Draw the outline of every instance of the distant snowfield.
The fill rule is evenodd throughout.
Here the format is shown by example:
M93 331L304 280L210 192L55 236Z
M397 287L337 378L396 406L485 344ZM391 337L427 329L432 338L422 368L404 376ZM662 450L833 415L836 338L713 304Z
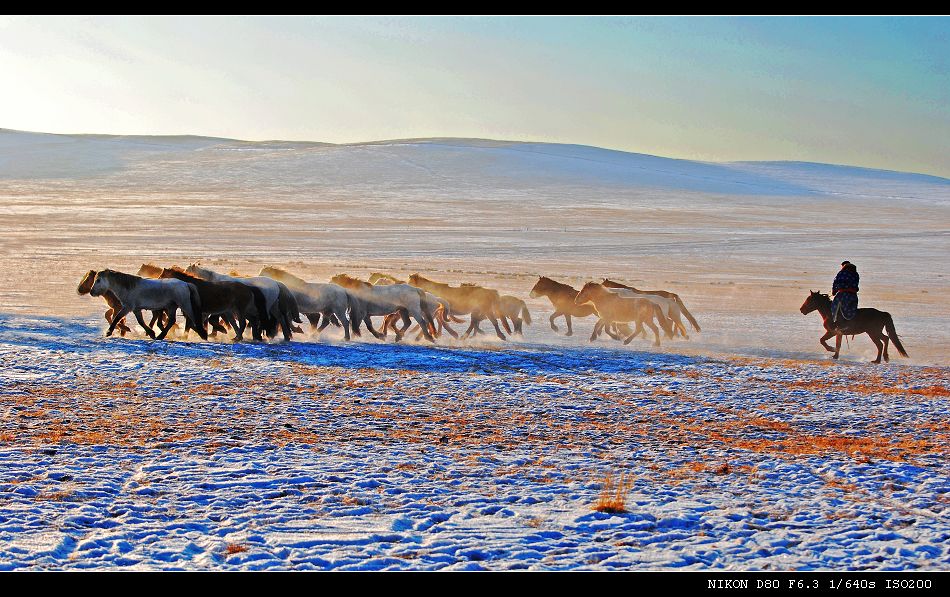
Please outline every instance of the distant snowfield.
M938 177L817 164L760 162L699 163L578 146L463 139L401 140L353 145L179 137L54 135L0 131L0 569L68 567L346 569L529 568L948 569L948 365L950 361L950 181ZM102 301L75 295L76 284L87 270L107 267L134 272L144 262L185 264L198 260L214 269L255 273L264 265L278 265L316 282L343 271L353 274L422 272L439 281L481 283L526 299L536 322L508 344L492 339L465 346L444 339L435 347L300 336L289 346L103 339ZM603 277L678 292L704 328L688 341L587 344L592 320L575 320L571 339L549 329L550 303L527 295L540 274L578 286ZM827 291L842 259L857 263L862 276L861 305L888 310L911 357L873 368L868 337L857 337L833 366L819 346L820 319L797 311L810 289ZM629 514L612 516L591 511L606 474L627 474Z

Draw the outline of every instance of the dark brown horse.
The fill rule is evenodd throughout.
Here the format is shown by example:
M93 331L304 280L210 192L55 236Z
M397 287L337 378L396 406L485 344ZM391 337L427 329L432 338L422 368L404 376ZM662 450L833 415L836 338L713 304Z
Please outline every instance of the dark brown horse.
M164 268L158 278L175 278L194 285L200 296L202 321L207 321L210 316L221 316L235 333L235 341L242 342L247 320L251 322L254 340L262 341L262 329L267 327L269 323L265 297L259 289L237 282L210 282L189 274L177 268Z
M878 354L873 363L880 364L883 355L884 361L889 361L888 350L888 342L892 342L902 356L909 357L898 337L892 318L889 313L870 308L859 308L854 318L833 323L831 310L832 300L828 295L811 290L809 295L801 306L800 311L806 315L811 312L817 310L822 317L826 334L820 338L820 342L827 351L834 352L833 359L839 359L842 335L857 335L867 333L878 349ZM825 342L833 336L836 336L836 345L834 349ZM883 334L886 328L887 334Z
M576 304L575 300L579 291L569 285L558 282L546 277L541 276L530 292L530 297L535 298L546 296L556 309L549 319L552 330L559 331L554 321L557 317L564 316L567 327L567 336L573 336L572 317L586 317L597 314L592 303Z

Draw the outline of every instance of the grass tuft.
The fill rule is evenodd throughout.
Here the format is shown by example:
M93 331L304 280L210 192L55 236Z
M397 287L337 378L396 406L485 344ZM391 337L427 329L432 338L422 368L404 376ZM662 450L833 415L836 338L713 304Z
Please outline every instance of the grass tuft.
M626 479L625 474L622 474L619 481L615 482L613 476L609 474L605 478L599 498L593 508L594 511L616 514L627 513L625 499L631 485Z

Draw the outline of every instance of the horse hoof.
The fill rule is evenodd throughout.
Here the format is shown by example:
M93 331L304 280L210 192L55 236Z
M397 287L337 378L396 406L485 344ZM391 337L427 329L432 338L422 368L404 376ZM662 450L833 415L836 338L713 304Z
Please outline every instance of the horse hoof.
M572 336L573 334L573 332L568 332L564 335L567 336Z

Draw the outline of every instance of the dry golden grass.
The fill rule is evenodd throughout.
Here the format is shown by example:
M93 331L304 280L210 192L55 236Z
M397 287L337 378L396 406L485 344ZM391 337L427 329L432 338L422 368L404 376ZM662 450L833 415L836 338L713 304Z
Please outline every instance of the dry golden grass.
M625 474L622 474L619 481L615 481L612 475L608 474L603 482L601 492L598 500L593 507L595 511L615 514L626 513L626 495L630 488L630 484L626 480Z
M249 551L245 545L233 543L227 543L225 550L225 554L230 555Z
M34 499L41 501L68 501L74 494L74 492L66 490L60 490L62 491L44 492L37 495Z
M525 521L526 525L532 528L539 528L543 525L544 521L541 517L533 517Z
M365 506L370 504L371 502L365 499L349 496L342 496L341 501L344 505L351 506Z

